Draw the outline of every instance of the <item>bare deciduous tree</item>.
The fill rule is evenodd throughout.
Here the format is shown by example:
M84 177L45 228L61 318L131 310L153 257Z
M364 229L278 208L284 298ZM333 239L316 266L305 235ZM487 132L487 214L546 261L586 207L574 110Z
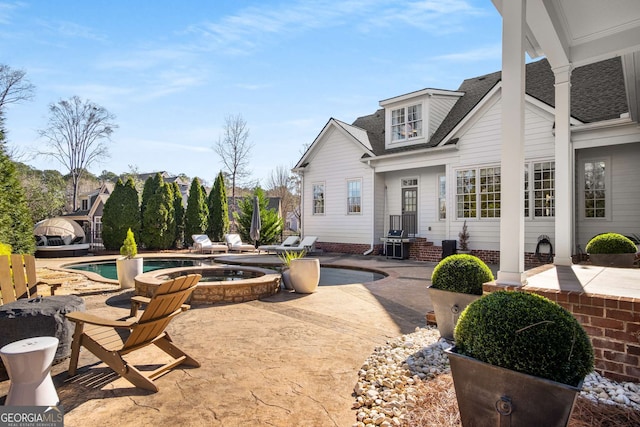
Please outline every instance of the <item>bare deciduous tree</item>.
M289 213L297 214L299 203L299 199L296 194L296 178L292 173L289 167L281 165L273 169L267 179L266 186L269 196L280 197L284 216L286 221L286 215Z
M251 172L248 168L249 164L250 151L253 146L249 141L249 130L245 121L239 113L238 115L226 117L223 132L223 136L219 138L213 149L220 156L221 160L231 179L232 197L232 209L236 208L236 187L243 178L250 176Z
M72 179L72 186L73 190L72 203L73 210L77 209L78 186L84 172L94 163L108 156L108 148L104 141L109 140L112 133L118 127L113 121L116 117L104 108L88 100L84 101L77 96L73 96L68 100L61 100L49 106L50 115L47 128L38 131L39 135L47 140L49 150L39 153L55 159L68 169Z
M23 70L16 70L4 64L0 64L0 110L4 110L5 106L9 104L32 99L34 95L35 86L25 77L27 73Z

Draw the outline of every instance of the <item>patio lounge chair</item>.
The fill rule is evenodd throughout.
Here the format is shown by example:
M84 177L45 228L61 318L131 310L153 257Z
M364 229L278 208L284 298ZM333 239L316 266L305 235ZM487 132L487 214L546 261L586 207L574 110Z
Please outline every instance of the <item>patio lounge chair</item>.
M139 318L135 317L117 321L106 319L84 312L73 312L66 315L67 319L76 323L71 350L71 357L68 371L71 376L75 375L81 346L83 346L105 363L117 373L137 387L158 392L158 388L152 380L166 373L174 367L182 364L199 368L200 363L179 349L172 341L165 329L173 318L188 308L184 303L196 287L202 275L194 274L179 277L161 284ZM140 370L125 360L123 356L152 344L155 345L174 359L150 372ZM150 363L158 363L155 359Z
M275 249L277 253L290 252L297 252L304 251L308 253L315 251L315 244L318 238L315 236L307 236L296 246L279 246Z
M229 251L234 251L241 252L245 251L248 252L252 252L256 251L255 245L247 244L243 243L239 235L240 234L225 234L225 240L227 244Z
M226 244L216 243L212 242L207 235L199 234L192 235L192 239L194 243L193 248L196 252L203 253L207 252L211 253L218 252L227 252L228 248Z
M53 295L56 288L62 285L62 283L47 283L38 281L36 274L36 270L35 259L33 255L11 254L10 257L4 256L0 256L0 282L1 304L7 304L21 298L34 298L38 296L37 284L45 284L51 287L51 295ZM11 260L11 265L8 261Z
M258 247L259 252L260 251L264 251L268 253L272 252L277 252L277 248L280 247L290 247L296 245L299 241L299 236L292 235L292 236L287 237L281 244L277 245L262 245Z

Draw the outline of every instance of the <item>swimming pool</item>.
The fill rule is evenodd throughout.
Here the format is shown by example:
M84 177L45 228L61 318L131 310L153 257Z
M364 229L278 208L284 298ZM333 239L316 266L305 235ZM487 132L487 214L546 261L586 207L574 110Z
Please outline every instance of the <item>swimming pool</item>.
M321 266L319 286L326 286L356 283L369 283L387 277L383 274L376 271L346 268ZM220 265L213 260L205 259L181 258L145 258L143 265L143 272L145 273L161 269L167 269L185 267L195 267ZM101 261L95 262L67 265L66 264L65 268L95 273L107 279L117 280L116 264L115 261ZM243 275L234 273L227 275L217 275L205 280L216 281L229 281L247 279Z

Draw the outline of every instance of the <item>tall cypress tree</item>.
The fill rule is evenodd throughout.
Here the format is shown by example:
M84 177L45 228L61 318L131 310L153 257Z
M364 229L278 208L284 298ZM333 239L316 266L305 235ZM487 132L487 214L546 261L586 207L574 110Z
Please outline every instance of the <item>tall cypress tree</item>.
M206 196L203 191L199 180L196 176L192 181L188 198L187 207L185 217L185 240L189 245L193 243L192 236L194 234L203 234L207 232L208 210Z
M184 225L185 209L183 203L182 193L181 192L178 183L174 181L172 185L173 187L173 201L175 222L176 226L176 230L174 242L174 247L181 249L184 245L184 237L185 223Z
M168 249L173 243L175 236L175 223L173 201L173 194L171 185L165 184L161 174L156 174L149 186L154 189L153 193L145 186L147 190L147 195L142 225L142 240L147 248L152 249Z
M143 220L148 202L150 198L154 195L159 187L162 176L158 173L153 176L148 178L147 179L144 184L141 198L140 207L140 212L139 212L141 223L141 237L144 233L144 227Z
M130 227L137 241L140 237L140 231L139 200L137 191L133 180L130 176L125 185L119 178L113 191L105 203L102 219L102 238L105 249L111 250L115 250L119 249L127 235L127 231Z
M13 162L6 153L3 120L2 116L0 111L0 242L11 246L13 253L24 253L33 254L35 249L35 240L33 232L34 225L32 221L22 186L17 178L15 166Z
M228 203L223 175L222 172L219 172L212 189L208 197L209 215L209 222L208 233L211 239L215 241L222 241L224 234L228 233L229 229Z

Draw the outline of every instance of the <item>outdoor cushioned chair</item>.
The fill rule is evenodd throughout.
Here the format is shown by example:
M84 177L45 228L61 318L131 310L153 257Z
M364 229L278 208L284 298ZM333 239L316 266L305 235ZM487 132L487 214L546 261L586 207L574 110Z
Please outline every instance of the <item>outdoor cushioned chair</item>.
M146 308L140 316L121 320L109 320L84 312L73 312L66 315L67 319L76 323L71 350L71 357L68 371L71 376L75 375L81 346L83 346L129 382L138 387L156 392L158 388L152 380L166 373L174 367L182 364L199 368L200 363L188 355L174 344L165 329L173 318L190 307L184 303L196 287L201 275L193 274L176 278L162 283L150 299ZM123 356L152 344L171 356L173 360L150 372L142 371L126 361Z
M258 247L259 252L260 251L266 251L268 254L272 251L277 251L278 246L279 247L290 247L296 245L299 241L299 236L292 235L292 236L287 237L281 244L277 245L262 245Z
M216 252L227 252L229 247L225 244L218 244L211 241L207 235L199 234L192 235L192 239L194 243L193 247L195 251L202 253L209 252L211 253Z
M315 251L315 244L318 238L315 236L307 236L296 246L280 246L276 247L276 252L280 253L287 252L299 252L304 251L308 253Z
M46 284L51 287L51 296L62 283L51 283L39 282L36 275L36 270L35 259L33 255L12 254L9 256L0 256L0 288L1 304L7 304L21 298L34 298L38 296L37 286L39 283Z
M227 244L230 251L236 251L241 252L245 251L252 252L256 250L255 245L247 244L243 243L239 235L240 234L225 234L225 240Z

